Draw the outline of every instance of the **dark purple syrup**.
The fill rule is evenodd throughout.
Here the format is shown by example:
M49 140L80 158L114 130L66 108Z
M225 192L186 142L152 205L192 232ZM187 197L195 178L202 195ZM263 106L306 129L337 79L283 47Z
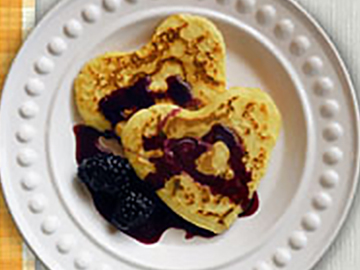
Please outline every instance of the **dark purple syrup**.
M132 114L141 109L150 107L156 103L156 100L169 99L174 103L182 107L195 107L200 105L198 100L192 97L190 84L182 80L180 76L172 76L166 79L168 89L164 92L154 92L149 90L149 88L151 81L149 76L145 76L136 81L134 85L118 89L100 100L99 107L100 112L114 125L121 121L129 119Z
M247 183L251 181L251 173L247 171L245 165L242 160L246 153L243 148L240 139L229 129L221 125L214 125L208 134L199 139L187 137L179 139L167 139L165 135L157 136L150 138L143 138L144 146L145 150L163 149L164 155L159 158L152 158L151 160L155 165L156 169L156 173L152 173L147 176L145 180L150 183L155 189L159 189L163 187L166 180L175 175L185 172L191 176L194 180L202 184L209 186L213 194L220 194L229 197L235 204L241 204L243 209L248 209L251 202L249 198L249 191ZM200 172L196 169L195 161L217 141L221 141L225 143L230 151L230 165L234 172L234 177L229 180L217 176L207 175Z
M83 125L76 125L73 129L75 134L76 142L76 158L78 165L83 160L87 158L89 158L102 153L101 149L100 151L98 140L104 134L91 127Z
M184 107L193 99L190 90L191 88L189 84L181 79L179 76L172 76L166 79L166 81L168 86L167 95L174 103L180 106Z
M259 208L259 198L257 192L255 192L252 199L249 202L248 206L245 209L244 207L244 212L240 213L238 217L240 218L242 217L246 217L251 216L256 213Z

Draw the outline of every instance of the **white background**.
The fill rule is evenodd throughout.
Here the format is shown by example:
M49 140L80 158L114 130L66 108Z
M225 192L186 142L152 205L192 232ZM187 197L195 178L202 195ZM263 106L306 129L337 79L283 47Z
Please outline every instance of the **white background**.
M360 86L360 48L360 0L294 0L303 6L323 27L335 44L346 64L352 77L357 93ZM360 270L360 196L356 196L352 209L346 222L336 240L320 262L316 266L314 270ZM52 5L61 0L36 0L36 8L37 19L40 19ZM287 0L278 0L281 1L289 1Z

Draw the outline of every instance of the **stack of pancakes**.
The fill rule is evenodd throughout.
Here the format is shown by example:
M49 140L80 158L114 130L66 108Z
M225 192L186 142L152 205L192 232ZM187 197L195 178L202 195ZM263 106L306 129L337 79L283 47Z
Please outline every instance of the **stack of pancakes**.
M250 180L236 179L246 187L246 201L252 200L261 179L265 173L272 149L275 145L281 126L281 119L278 109L270 96L261 90L237 87L226 90L225 58L226 52L222 35L213 23L202 17L184 14L170 16L159 25L152 37L150 42L135 52L118 52L108 53L92 60L85 64L75 81L75 96L78 109L85 123L101 131L113 129L121 139L125 155L141 179L147 181L150 175L156 174L159 166L154 160L160 160L165 155L167 142L184 139L193 139L200 142L215 126L221 126L231 131L232 136L241 146L244 155L238 157L238 162L243 165ZM193 175L182 171L163 179L163 185L154 187L160 198L176 213L193 224L216 233L220 233L229 228L239 215L246 210L241 202L221 193L214 193L210 186L198 181ZM167 78L177 76L189 85L192 98L198 100L198 107L180 107L164 95L148 108L130 110L128 118L112 125L99 109L99 104L102 99L112 93L133 86L140 78L149 77L150 83L147 90L157 94L167 91ZM227 180L233 179L235 169L230 161L233 149L218 139L214 144L207 144L206 151L193 161L199 173L213 178ZM156 149L148 149L144 144L144 140L157 137L165 138L163 144Z

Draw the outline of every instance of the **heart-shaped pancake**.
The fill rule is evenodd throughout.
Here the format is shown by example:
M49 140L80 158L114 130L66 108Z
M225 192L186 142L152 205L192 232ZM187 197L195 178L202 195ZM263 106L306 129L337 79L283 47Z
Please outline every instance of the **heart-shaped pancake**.
M106 130L119 121L125 122L135 112L139 109L147 107L152 104L163 103L177 104L183 107L192 107L195 103L182 104L176 98L185 87L184 83L189 85L191 98L196 101L196 108L206 105L217 95L225 89L225 44L221 34L213 23L202 17L185 14L171 15L158 26L149 43L134 52L116 52L108 53L87 62L78 75L74 84L76 104L81 115L86 124L101 130ZM129 104L121 104L117 107L124 107L120 118L108 119L100 109L101 102L117 90L121 92L124 89L129 92L126 99L117 93L118 99L124 100L129 99ZM177 76L185 82L175 82L173 76ZM172 87L172 95L165 92ZM134 89L128 89L135 85Z
M193 224L216 233L220 233L229 228L236 218L249 207L257 187L266 170L272 149L275 145L281 125L281 117L275 104L268 94L257 89L233 88L221 94L210 104L196 111L191 111L172 104L160 104L138 111L121 130L121 138L126 156L140 178L152 184L160 198L176 213Z

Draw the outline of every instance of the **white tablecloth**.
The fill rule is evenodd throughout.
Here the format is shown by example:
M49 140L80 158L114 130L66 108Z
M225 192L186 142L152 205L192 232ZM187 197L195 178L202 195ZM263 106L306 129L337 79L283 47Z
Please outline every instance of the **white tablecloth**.
M356 89L360 89L360 54L360 0L293 0L299 3L310 13L311 13L324 28L336 45L341 55L345 61L353 79ZM360 196L357 196L347 220L336 240L329 250L313 270L360 270ZM36 12L38 20L54 4L59 0L36 0L37 11ZM278 0L282 2L288 0Z

